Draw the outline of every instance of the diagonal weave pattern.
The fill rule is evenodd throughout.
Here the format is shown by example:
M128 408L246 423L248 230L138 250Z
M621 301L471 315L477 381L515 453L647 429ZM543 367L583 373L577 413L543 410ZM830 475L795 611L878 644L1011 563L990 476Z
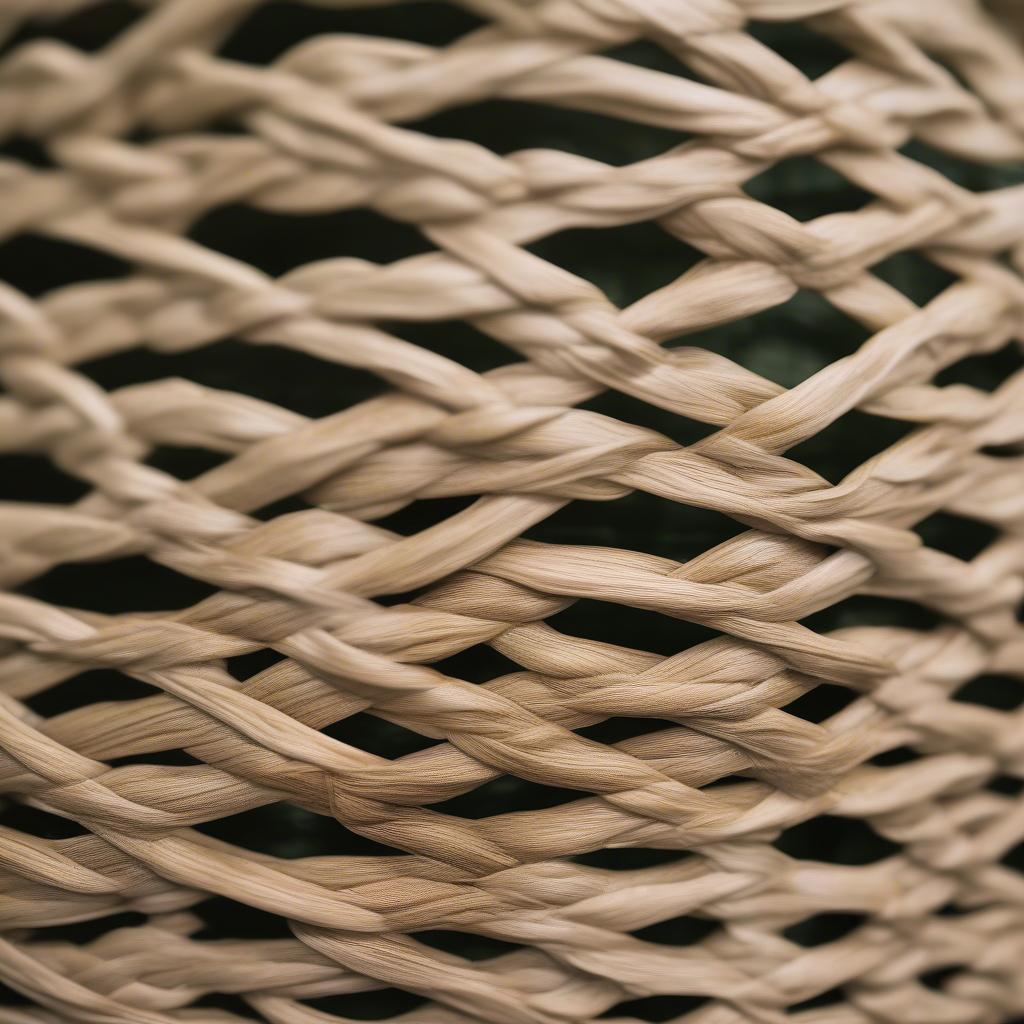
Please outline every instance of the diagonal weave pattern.
M1024 447L1024 373L1015 354L1024 306L1024 64L1012 0L462 0L462 7L320 0L271 24L314 26L258 55L242 53L264 8L253 0L166 0L93 6L78 0L16 0L0 9L0 124L4 137L0 318L0 444L14 498L0 505L0 978L11 992L3 1024L400 1020L408 1024L684 1021L688 1024L1001 1024L1024 1012L1024 711ZM824 170L851 207L793 217L757 183L802 159ZM550 111L595 119L595 149L579 153ZM788 30L806 31L805 53L835 66L806 73L781 54ZM622 273L596 283L579 270L601 248ZM260 235L288 217L297 225L290 252ZM765 337L803 324L796 346L772 349ZM68 573L86 573L80 601L60 597ZM458 110L490 103L468 139ZM619 642L638 621L655 652ZM501 142L535 128L542 142L529 149ZM262 366L264 392L242 386L250 365ZM351 256L359 232L376 259Z

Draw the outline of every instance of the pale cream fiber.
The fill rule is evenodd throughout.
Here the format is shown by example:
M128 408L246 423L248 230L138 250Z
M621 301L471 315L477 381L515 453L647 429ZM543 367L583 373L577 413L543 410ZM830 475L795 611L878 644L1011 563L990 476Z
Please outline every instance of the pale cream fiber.
M90 489L69 504L0 504L0 790L9 804L77 822L69 839L0 827L0 980L28 1001L0 1006L2 1024L228 1022L332 1024L329 997L397 989L426 1000L393 1018L411 1024L636 1024L633 1000L689 996L668 1019L689 1024L999 1024L1024 1014L1024 877L1004 860L1023 838L1024 712L953 699L978 675L1024 682L1024 373L991 390L934 383L941 371L1014 342L1024 314L1024 186L972 192L902 151L911 139L981 166L1024 160L1024 6L968 0L460 0L484 25L443 47L355 33L312 36L264 67L217 55L257 0L139 0L143 15L93 53L36 33L0 60L0 128L44 147L52 167L9 156L0 163L2 237L27 231L126 260L129 276L66 284L34 297L0 286L0 453L41 456ZM177 376L104 390L77 367L130 350L194 353L225 338L284 347L386 380L386 393L316 418ZM383 264L347 257L312 260L277 278L186 237L208 210L237 202L271 212L311 215L362 207L419 229L435 250ZM556 104L678 134L679 143L648 159L617 167L552 147L497 154L479 144L402 127L441 111L491 98ZM866 330L867 342L788 389L684 337L785 303L809 290ZM729 516L742 531L685 563L639 551L522 538L570 502L609 503L635 492ZM703 256L675 280L622 309L589 282L527 250L558 231L649 222ZM191 608L105 615L32 598L25 587L57 566L139 556L217 589ZM203 833L205 823L284 801L394 850L394 855L271 856ZM667 656L572 635L545 621L583 599L705 626L715 637ZM810 155L872 197L861 208L800 221L745 192L747 182L783 160ZM853 410L910 425L907 435L833 483L786 453ZM857 823L890 845L888 855L850 864L787 854L777 837L820 816ZM464 321L517 355L514 363L482 373L403 339L400 322ZM580 792L578 799L539 809L467 818L431 807L505 775ZM749 23L800 22L850 57L813 81L750 31ZM802 620L858 594L914 603L934 612L936 625L862 624L816 632ZM107 701L100 685L73 709L45 718L25 702L92 669L113 669L160 692L130 700ZM321 731L361 711L439 742L390 760ZM607 391L711 427L692 445L579 406ZM198 911L215 896L288 920L286 937L204 937ZM914 527L938 512L991 525L996 538L970 561L924 544ZM908 250L944 269L954 282L920 306L871 269ZM406 537L374 524L417 499L472 496L467 508ZM80 0L5 0L0 25L6 35L85 9ZM477 684L430 666L484 643L519 668ZM187 481L145 461L157 446L206 449L226 459ZM677 76L603 55L633 40L651 40L693 74ZM577 733L607 718L656 718L668 727L605 744ZM856 928L808 946L785 933L815 915L855 915ZM825 684L853 698L819 724L785 708ZM685 915L717 926L689 945L650 941L643 930ZM418 936L431 930L498 939L499 955L473 959ZM586 864L585 853L627 847L687 853L644 866ZM129 912L145 915L80 942L55 928ZM284 658L239 682L225 660L269 649ZM254 513L293 495L309 505L267 520ZM145 756L181 748L193 762L148 764Z

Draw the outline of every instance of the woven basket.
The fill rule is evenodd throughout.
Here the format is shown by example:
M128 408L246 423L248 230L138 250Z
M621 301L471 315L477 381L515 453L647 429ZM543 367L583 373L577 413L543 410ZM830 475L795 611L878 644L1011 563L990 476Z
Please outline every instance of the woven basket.
M0 277L0 982L0 1024L323 1024L378 1019L414 1024L638 1024L1008 1024L1024 1012L1024 371L1019 338L1024 310L1024 7L1016 0L502 0L429 3L9 0L0 5Z

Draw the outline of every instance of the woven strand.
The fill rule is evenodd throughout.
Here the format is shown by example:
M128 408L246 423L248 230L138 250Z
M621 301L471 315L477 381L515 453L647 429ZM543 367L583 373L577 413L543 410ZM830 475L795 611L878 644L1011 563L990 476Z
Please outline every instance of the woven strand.
M64 284L37 296L0 284L0 455L39 455L89 488L77 501L0 502L0 790L11 803L75 821L85 833L54 839L0 823L0 979L29 1002L0 1008L9 1024L160 1024L257 1019L273 1024L348 1022L316 1001L395 987L425 999L402 1024L635 1024L645 997L694 997L672 1020L689 1024L1000 1024L1024 1013L1024 881L1007 856L1024 838L1024 711L959 700L964 685L989 674L1024 682L1024 370L991 390L935 382L944 370L1015 344L1024 322L1024 184L973 192L909 154L912 140L979 166L1024 161L1024 60L1015 5L965 0L462 0L483 26L444 46L359 34L314 35L263 67L219 55L223 43L260 5L254 0L160 0L94 53L46 37L46 22L90 12L89 0L25 0L0 10L0 135L36 140L52 166L3 159L0 239L29 232L124 260L126 276ZM376 375L390 390L319 417L175 376L104 389L79 366L144 350L175 357L229 338ZM321 215L361 207L417 228L433 249L382 264L340 255L274 275L186 237L202 216L235 202L273 214ZM402 126L483 99L553 104L691 138L622 166L546 147L499 155L480 144ZM788 388L701 344L701 332L760 314L810 290L864 330L864 343ZM613 502L636 493L729 517L741 531L692 559L522 537L571 502ZM701 259L637 300L622 302L528 248L562 230L650 223ZM32 597L31 584L59 566L138 556L209 586L211 595L181 610L109 614ZM279 857L211 836L198 826L272 805L335 822L392 853ZM545 621L585 600L696 624L716 635L666 656L572 634ZM746 191L760 173L809 154L873 198L859 209L799 220ZM906 436L832 483L790 451L854 410L909 425ZM869 862L798 858L778 846L780 833L823 815L860 823L890 852ZM481 372L402 337L404 324L464 321L517 358ZM848 50L847 61L813 80L753 34L750 22L799 23ZM468 817L437 806L507 777L577 792L554 806ZM931 628L858 623L818 632L803 620L864 594L918 604L936 615ZM113 670L156 691L132 700L94 699L45 718L30 702L93 669ZM201 907L217 896L287 920L289 938L204 937ZM969 561L924 544L915 528L938 512L989 524L997 538ZM609 391L709 428L691 443L581 406ZM385 757L323 731L363 711L434 744ZM921 305L876 273L884 259L913 250L956 280ZM466 508L406 536L375 523L421 500L468 497ZM517 666L476 684L441 663L481 644ZM164 446L216 452L220 463L185 481L149 460ZM698 81L608 55L637 39L652 41ZM816 915L855 915L849 934L808 947L788 935ZM585 854L634 848L688 853L657 865L594 867ZM631 934L686 915L711 929L687 946ZM129 912L146 918L77 943L47 930ZM847 706L815 723L793 703L831 683L848 693ZM438 929L497 942L483 960L426 941ZM659 728L605 742L584 734L607 719L654 719ZM269 649L279 659L238 681L229 661ZM306 506L266 519L263 509L298 495Z

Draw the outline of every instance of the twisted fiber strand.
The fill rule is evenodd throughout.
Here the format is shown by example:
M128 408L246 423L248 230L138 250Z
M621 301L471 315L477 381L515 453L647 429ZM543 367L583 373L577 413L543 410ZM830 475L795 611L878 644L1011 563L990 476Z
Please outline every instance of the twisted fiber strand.
M1 413L7 450L43 452L96 489L74 507L4 506L6 580L13 585L62 562L138 552L225 589L176 615L107 617L3 597L4 791L82 822L93 835L54 842L3 832L4 893L16 930L138 907L152 924L113 932L82 948L13 933L0 952L4 977L52 1010L11 1010L10 1020L169 1020L204 991L238 991L269 1021L339 1020L294 1000L393 983L439 1000L403 1020L587 1020L632 994L689 992L717 996L687 1021L784 1020L784 1008L843 982L849 999L831 1020L997 1020L1019 1009L1020 879L995 863L1024 833L1019 802L977 788L995 774L1020 774L1017 717L946 699L979 671L1021 672L1019 494L1009 461L979 450L1021 440L1021 374L992 394L929 385L942 367L1003 345L1019 325L1019 278L993 259L1019 240L1020 188L975 197L894 151L912 134L944 149L993 161L1019 157L1019 53L971 3L948 3L943 29L908 3L473 4L495 23L446 49L353 37L314 39L258 70L205 55L252 4L163 3L93 57L48 41L17 48L0 69L7 129L43 136L63 171L6 167L8 234L27 227L111 251L140 268L131 279L63 288L37 302L5 289ZM138 344L179 351L229 336L283 345L378 373L402 391L316 422L256 400L175 380L104 393L70 367ZM331 259L276 280L173 236L209 207L241 199L270 209L316 211L361 204L418 224L443 251L387 265ZM547 150L497 157L478 146L390 127L470 97L540 98L703 136L665 155L622 169ZM662 350L654 342L769 308L810 287L875 334L861 349L789 391L701 348ZM755 529L684 565L650 555L513 540L568 500L619 497L634 489L730 514ZM621 314L592 286L517 247L561 229L653 220L709 259ZM186 826L284 798L410 853L402 857L280 860L218 843ZM668 659L562 635L541 622L579 597L609 600L710 625L727 636ZM880 197L878 204L804 225L741 194L741 184L775 162L809 151ZM923 426L835 487L781 453L855 406ZM866 818L903 851L867 868L794 861L764 843L781 828L826 810ZM468 320L529 360L482 376L366 323L395 317ZM814 84L743 31L744 17L805 17L861 55ZM466 820L423 807L506 773L596 794L547 810ZM951 621L930 634L878 626L818 636L795 621L856 592L927 602ZM164 693L119 705L101 703L42 720L18 701L94 665L113 665ZM214 891L291 917L296 939L209 946L184 910ZM651 431L571 409L608 386L724 430L686 449ZM445 742L391 763L316 730L364 709ZM921 310L868 271L888 254L916 246L964 280ZM921 546L908 528L941 508L993 522L1004 536L969 564ZM404 540L366 523L421 496L485 495L448 522ZM475 965L400 934L433 925L480 931L534 947ZM642 871L604 872L559 860L610 843L698 849L693 859ZM486 641L527 669L477 687L418 666ZM874 920L845 939L806 951L778 932L820 908L867 911ZM137 461L157 443L196 444L234 457L187 485ZM700 73L708 87L591 53L648 34ZM624 934L692 909L729 925L684 951ZM820 727L778 709L827 678L865 695ZM604 747L570 731L611 715L655 714L677 726ZM246 139L184 134L137 146L113 138L137 125L179 133L228 114L241 119ZM287 659L240 685L219 660L269 645ZM180 747L206 767L108 767L101 759ZM322 508L264 524L246 514L297 491ZM904 741L922 744L928 757L893 769L857 765ZM920 988L920 972L950 963L970 968L942 994ZM413 604L382 608L368 598L430 586ZM951 919L927 916L951 900L991 908ZM949 56L973 92L924 55ZM703 789L739 771L759 781Z

